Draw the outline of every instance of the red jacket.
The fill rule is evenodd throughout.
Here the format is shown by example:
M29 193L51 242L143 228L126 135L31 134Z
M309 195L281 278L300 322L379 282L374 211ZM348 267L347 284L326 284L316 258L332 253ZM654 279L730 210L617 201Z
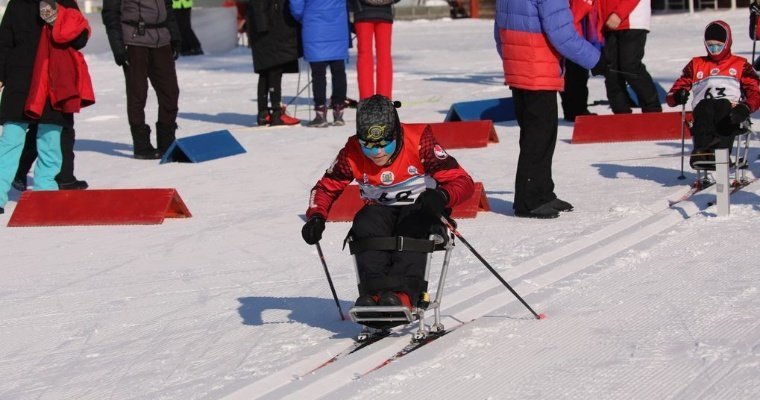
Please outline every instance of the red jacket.
M651 4L650 0L597 0L602 19L606 22L610 15L615 12L620 18L622 23L614 30L642 29L650 30L651 12Z
M474 190L474 183L467 173L435 140L429 125L409 126L402 123L403 137L401 145L390 165L380 167L364 155L356 136L351 137L328 170L312 189L306 215L308 219L315 215L327 216L331 206L348 184L355 180L359 183L362 197L366 203L382 204L390 206L413 204L419 194L427 188L442 188L449 196L449 208L460 203L470 197Z
M64 7L59 4L57 18L52 28L46 24L43 29L37 51L29 94L26 101L25 114L31 118L38 119L42 114L47 100L49 99L53 109L66 113L75 113L95 102L94 92L84 56L78 51L70 47L68 43L74 40L85 30L90 34L90 26L82 14L77 10Z

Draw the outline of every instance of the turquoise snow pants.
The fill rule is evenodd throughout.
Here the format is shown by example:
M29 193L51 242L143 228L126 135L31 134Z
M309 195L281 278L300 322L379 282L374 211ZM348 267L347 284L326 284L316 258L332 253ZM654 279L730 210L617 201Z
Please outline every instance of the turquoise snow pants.
M54 178L61 171L62 160L60 141L62 126L50 124L39 124L36 140L38 155L34 170L34 190L58 190L58 185ZM13 122L6 122L3 126L2 134L0 136L0 207L4 207L8 200L8 193L11 187L11 183L18 167L20 157L29 123Z

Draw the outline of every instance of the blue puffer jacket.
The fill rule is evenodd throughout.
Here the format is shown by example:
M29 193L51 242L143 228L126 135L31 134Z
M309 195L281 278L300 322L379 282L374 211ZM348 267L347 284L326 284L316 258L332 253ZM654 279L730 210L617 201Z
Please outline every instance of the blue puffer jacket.
M530 90L562 90L564 86L562 63L561 57L563 56L584 67L590 69L595 66L600 57L600 52L591 44L579 36L574 26L568 0L498 0L495 21L495 38L498 51L502 59L506 83L510 86Z
M349 33L348 26L347 4L345 0L290 0L290 10L294 18L302 24L302 34L304 57L308 62L343 60L348 58Z

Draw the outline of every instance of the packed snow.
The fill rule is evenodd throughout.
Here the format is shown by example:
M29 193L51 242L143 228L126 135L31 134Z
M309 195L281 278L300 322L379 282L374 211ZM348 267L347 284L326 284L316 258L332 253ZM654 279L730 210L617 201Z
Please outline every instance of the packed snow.
M122 73L109 54L87 55L98 102L76 117L76 175L95 188L176 188L194 216L149 226L85 226L0 229L2 251L0 272L0 399L398 399L751 399L760 398L760 250L754 246L760 227L760 188L756 183L733 195L730 216L716 216L714 190L669 209L667 200L679 198L697 176L687 167L686 180L680 180L680 140L571 145L572 125L561 121L554 165L556 193L576 207L556 220L525 220L511 215L519 132L515 121L495 125L500 142L482 148L449 150L477 181L483 182L492 211L459 221L459 233L547 320L536 320L460 242L455 246L443 300L444 322L453 332L380 369L371 371L409 341L412 328L398 329L393 336L310 374L313 369L350 344L361 327L340 319L315 248L299 237L309 190L351 134L356 112L347 111L347 126L318 129L303 127L258 128L255 124L257 77L252 71L250 50L241 47L227 53L180 59L177 66L181 90L178 136L185 137L227 128L248 152L204 163L166 163L132 160ZM441 122L453 102L509 96L493 41L493 22L486 20L397 21L394 26L394 97L404 103L399 112L404 122ZM702 30L710 20L725 19L734 28L734 53L751 58L753 45L747 34L748 12L744 10L656 15L653 19L644 61L655 80L668 89L690 57L703 54ZM349 223L330 223L321 243L344 313L358 296L352 259L342 247ZM285 76L283 92L292 115L309 118L307 91L293 99L309 80L305 73ZM590 101L605 100L603 80L592 78ZM354 52L349 68L349 97L357 97ZM8 223L20 194L13 192L0 224ZM156 103L152 93L147 108L148 121L155 119ZM437 282L441 256L435 254L431 281ZM760 166L754 149L749 170L757 176ZM605 105L590 107L594 113L611 113Z

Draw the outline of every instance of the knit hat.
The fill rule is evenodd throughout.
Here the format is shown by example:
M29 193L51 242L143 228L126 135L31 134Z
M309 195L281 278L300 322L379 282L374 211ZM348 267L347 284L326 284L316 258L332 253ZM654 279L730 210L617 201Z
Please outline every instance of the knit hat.
M705 28L704 39L705 41L712 40L718 41L724 44L727 40L728 35L726 29L720 24L712 22Z
M392 101L388 98L381 95L374 95L359 102L357 106L357 114L356 123L357 135L360 140L368 142L392 141L400 134L400 124L398 114Z

